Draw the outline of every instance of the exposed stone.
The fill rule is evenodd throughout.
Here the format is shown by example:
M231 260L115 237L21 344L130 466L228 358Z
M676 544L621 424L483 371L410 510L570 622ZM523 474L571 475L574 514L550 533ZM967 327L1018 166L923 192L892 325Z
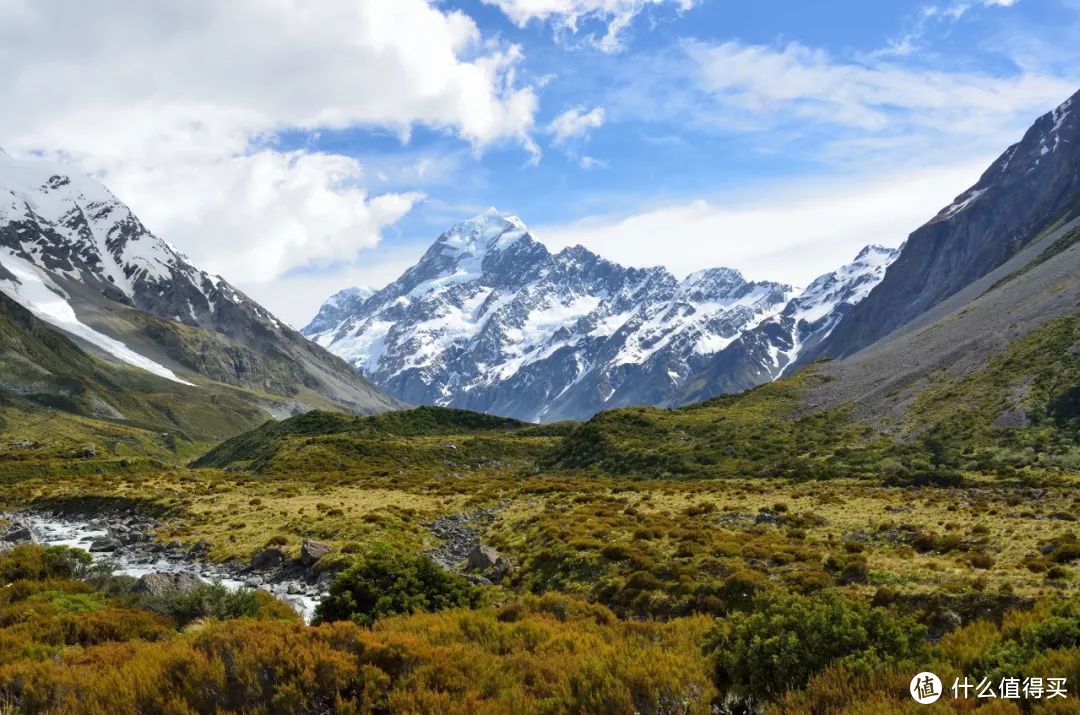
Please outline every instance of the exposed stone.
M490 546L478 545L469 553L467 560L467 568L482 571L495 567L501 557L500 552Z
M275 568L283 564L286 559L285 554L279 549L271 547L261 551L253 557L250 563L251 570L261 571Z
M253 588L257 587L263 584L263 578L260 576L254 575L256 576L251 576L245 579L244 585L248 587Z
M133 590L137 592L143 592L158 597L176 593L186 593L200 587L204 582L196 576L187 572L157 572L143 575L136 583Z
M122 544L118 540L111 538L104 538L93 541L90 545L89 552L114 552L121 548Z
M21 525L14 525L11 529L0 538L0 540L9 544L16 544L33 543L34 539L33 535L29 528Z
M305 540L301 548L300 555L301 563L306 567L314 566L323 556L332 551L330 546L310 540Z

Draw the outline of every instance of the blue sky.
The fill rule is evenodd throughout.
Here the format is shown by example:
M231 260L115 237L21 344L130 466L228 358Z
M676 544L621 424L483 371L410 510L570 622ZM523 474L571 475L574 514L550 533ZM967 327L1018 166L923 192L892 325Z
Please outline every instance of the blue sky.
M751 277L803 284L873 242L896 245L961 191L1038 116L1080 89L1080 0L757 1L691 0L423 0L329 0L316 10L261 3L165 2L150 8L117 0L80 19L60 2L1 2L0 57L29 108L0 120L0 145L17 154L42 154L98 175L155 230L211 270L217 270L294 324L303 324L329 292L360 282L378 287L397 276L448 226L490 206L519 215L553 249L578 242L625 264L668 266L678 274L713 265L731 265ZM126 41L119 47L108 34L122 30ZM51 80L67 92L40 92Z

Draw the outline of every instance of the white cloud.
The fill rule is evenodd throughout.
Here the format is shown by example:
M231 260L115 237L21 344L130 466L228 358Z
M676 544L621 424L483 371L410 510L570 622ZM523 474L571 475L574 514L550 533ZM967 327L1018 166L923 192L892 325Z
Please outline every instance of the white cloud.
M975 7L1011 7L1017 4L1018 0L953 0L952 2L942 7L930 6L934 9L951 18L958 19Z
M812 189L805 183L774 187L769 191L755 185L752 194L728 196L721 200L697 200L670 204L620 217L595 217L566 225L534 227L533 234L554 250L579 243L609 259L631 266L665 265L679 277L707 266L726 266L741 270L750 279L777 280L800 285L851 260L861 247L873 243L897 246L915 229L976 180L992 157L981 157L971 162L872 177L856 177L817 182Z
M352 259L359 250L376 246L382 229L400 219L423 196L415 193L387 194L370 197L357 184L363 175L357 161L338 155L263 150L210 163L184 164L178 166L128 167L113 187L119 196L127 196L146 213L155 217L162 236L190 236L182 248L200 252L199 267L226 276L238 284L266 283L299 266L323 266Z
M1019 0L950 0L935 4L927 4L920 7L904 33L888 41L886 47L872 54L876 57L903 57L912 55L921 49L926 37L950 28L952 24L960 20L973 9L999 7L1007 8L1016 5Z
M553 137L555 145L564 144L571 140L585 137L589 130L598 128L604 124L605 114L603 107L596 107L586 113L580 106L568 110L559 115L548 125L547 130Z
M1000 128L1006 121L1054 106L1075 91L1073 80L1030 73L1005 78L975 72L946 72L915 69L879 60L848 62L836 60L823 51L792 43L780 48L731 42L716 44L687 43L688 54L697 62L699 86L715 100L722 119L735 120L749 116L772 121L796 120L851 127L864 131L895 133L919 126L962 135Z
M603 52L615 52L622 49L622 35L634 18L648 7L669 4L682 11L692 8L700 0L482 0L487 4L496 6L516 24L523 27L532 20L552 21L558 32L577 33L584 22L595 21L606 23L605 35L591 40Z
M72 3L61 0L14 1L0 2L0 67L4 67L3 110L0 114L0 144L15 154L44 153L99 175L149 226L207 268L217 269L246 289L275 280L291 269L341 260L378 241L380 230L402 217L421 197L412 191L371 196L362 186L377 179L348 157L291 151L276 145L273 138L282 131L362 127L386 128L406 138L412 126L423 125L453 133L478 149L496 142L515 142L529 150L537 101L533 88L519 84L514 71L522 56L519 47L484 37L469 16L418 0L322 0L310 4L276 0L171 0L153 3L130 0Z

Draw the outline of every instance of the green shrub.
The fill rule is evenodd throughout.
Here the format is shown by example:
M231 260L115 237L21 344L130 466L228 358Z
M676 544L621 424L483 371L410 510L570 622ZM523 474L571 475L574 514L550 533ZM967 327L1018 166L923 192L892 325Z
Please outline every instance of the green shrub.
M866 672L881 665L915 659L925 652L925 629L909 618L896 616L886 610L849 600L833 592L822 592L811 596L783 596L772 594L760 596L752 613L737 612L718 622L707 638L706 652L714 658L714 679L721 692L759 696L774 696L790 689L804 687L811 676L837 663L857 672Z
M369 625L379 618L391 615L422 611L433 612L453 607L478 605L482 593L460 575L445 571L425 556L412 556L380 550L360 564L340 573L331 584L328 595L321 601L316 612L316 623L351 620L363 625Z
M244 588L231 591L217 581L212 584L207 584L185 592L176 592L158 597L145 596L135 601L141 607L174 618L181 627L201 618L210 618L222 620L244 617L256 617L260 610L260 599L256 590Z
M34 545L19 545L0 555L0 581L7 583L19 580L66 579L80 578L86 574L91 563L91 557L86 551L63 546L45 547Z

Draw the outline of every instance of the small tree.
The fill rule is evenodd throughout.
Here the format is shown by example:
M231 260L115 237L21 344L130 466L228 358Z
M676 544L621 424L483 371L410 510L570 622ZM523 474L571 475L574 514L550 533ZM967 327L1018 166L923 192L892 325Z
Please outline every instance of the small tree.
M362 625L369 625L379 618L396 614L424 611L432 612L451 607L478 605L481 591L459 575L446 571L424 556L409 556L383 551L375 554L359 565L342 572L331 584L328 595L318 605L315 619L317 623L345 620L351 620Z

